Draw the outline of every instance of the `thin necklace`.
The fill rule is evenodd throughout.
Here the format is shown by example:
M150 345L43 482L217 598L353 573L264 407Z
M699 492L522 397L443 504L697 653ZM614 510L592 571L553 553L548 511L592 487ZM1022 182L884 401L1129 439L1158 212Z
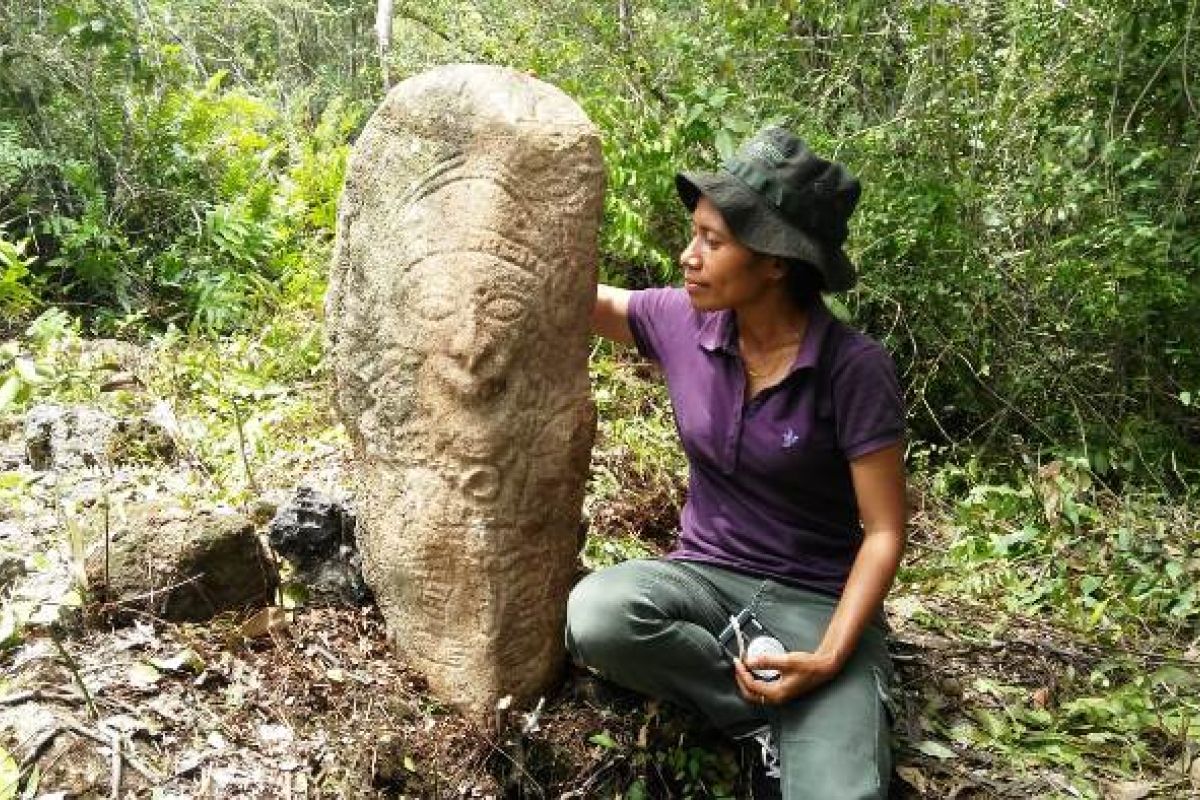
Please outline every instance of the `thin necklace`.
M745 353L744 340L739 341L739 348L741 352L743 364L748 375L753 378L760 379L774 375L787 360L787 353L786 348L799 344L801 338L798 336L768 348L764 352L769 354L783 351L784 360L780 361L776 355L764 360L770 366L765 369L756 369L751 366L751 362Z
M779 371L780 367L787 363L786 361L779 361L767 369L757 370L751 367L749 361L743 359L746 371L749 376L756 379L760 379L772 376Z

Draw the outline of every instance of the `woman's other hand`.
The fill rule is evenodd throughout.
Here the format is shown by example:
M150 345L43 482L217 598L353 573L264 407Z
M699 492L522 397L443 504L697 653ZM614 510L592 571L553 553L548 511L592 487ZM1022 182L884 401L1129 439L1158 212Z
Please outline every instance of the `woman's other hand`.
M741 659L734 659L735 676L741 696L748 702L757 705L778 705L788 702L809 692L835 677L841 668L833 657L814 653L797 651L784 654L761 654L748 657L744 664ZM760 680L751 673L752 669L762 670L769 669L778 670L780 674L777 679L769 681Z

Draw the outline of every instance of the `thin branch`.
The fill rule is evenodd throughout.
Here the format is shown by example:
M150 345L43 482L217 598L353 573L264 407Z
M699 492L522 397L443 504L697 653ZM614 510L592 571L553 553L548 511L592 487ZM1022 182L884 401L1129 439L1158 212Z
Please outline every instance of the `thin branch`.
M1142 101L1164 71L1172 57L1179 51L1186 41L1186 37L1181 37L1174 47L1170 50L1160 63L1154 73L1146 83L1130 108L1122 128L1122 135L1128 134L1134 116Z
M80 673L77 663L64 646L56 629L52 625L51 630L51 640L62 658L81 692L92 719L98 718L99 714L93 699Z
M122 760L120 731L113 729L110 732L110 748L112 761L110 783L110 797L114 800L119 800L122 778Z

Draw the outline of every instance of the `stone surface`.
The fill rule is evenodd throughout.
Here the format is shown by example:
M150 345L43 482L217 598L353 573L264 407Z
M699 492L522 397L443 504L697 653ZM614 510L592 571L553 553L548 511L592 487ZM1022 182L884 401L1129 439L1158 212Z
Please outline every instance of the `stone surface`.
M604 198L599 133L568 96L533 78L503 68L458 65L435 69L396 86L363 130L351 157L341 206L327 309L337 405L353 444L358 468L356 495L365 572L396 645L442 699L470 713L487 714L505 694L526 701L544 692L562 670L565 601L576 572L582 499L595 422L587 375L589 313L594 296L597 232Z
M63 470L129 464L173 463L177 457L176 431L161 419L161 401L151 412L141 417L117 418L99 409L87 406L66 407L53 404L38 405L28 411L25 420L22 456L36 471ZM14 461L16 466L21 465L14 453L0 448L0 465Z
M259 606L270 601L277 583L277 573L265 554L250 520L231 511L215 510L191 511L165 504L131 505L110 516L110 544L106 554L102 536L91 545L86 565L89 589L97 595L128 608L144 610L162 618L183 621L204 621L219 613Z
M98 409L82 406L69 408L52 404L43 404L32 408L26 413L24 437L25 448L29 463L36 470L43 471L53 469L76 469L82 467L98 467L105 463L109 438L117 423L113 417Z
M147 416L145 417L118 420L109 440L106 451L111 462L115 464L141 464L174 463L178 455L178 448L175 439L165 427Z
M293 580L307 588L309 603L364 606L373 599L361 573L361 560L355 540L356 517L353 511L343 502L306 486L299 487L294 496L276 511L268 527L268 537L273 549L290 563L294 569Z
M25 558L21 553L8 551L0 549L0 592L4 592L19 579L24 577L28 571L25 562Z

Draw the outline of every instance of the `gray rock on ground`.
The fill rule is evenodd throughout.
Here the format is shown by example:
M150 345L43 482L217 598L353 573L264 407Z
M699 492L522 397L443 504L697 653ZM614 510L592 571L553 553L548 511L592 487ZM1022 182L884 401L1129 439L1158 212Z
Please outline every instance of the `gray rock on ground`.
M87 406L68 407L52 404L43 404L31 408L25 415L24 440L25 455L32 469L39 471L94 468L112 464L173 462L178 455L174 433L152 415L119 419L99 409Z
M443 700L475 715L487 714L505 694L522 703L544 692L562 671L565 602L577 570L581 508L595 423L587 375L589 313L594 299L598 227L604 199L599 133L576 104L553 86L508 69L459 64L432 70L396 86L363 130L349 162L327 301L330 356L337 382L335 400L354 447L363 567L397 647Z
M108 440L117 423L112 416L98 409L85 406L67 407L51 404L34 406L26 413L24 437L26 452L30 465L36 470L43 471L53 469L76 469L82 467L97 467L106 463Z
M165 504L126 507L123 519L110 516L110 543L106 551L102 535L93 542L86 566L89 590L124 609L144 611L165 619L177 621L205 621L222 612L242 610L270 603L278 581L277 571L262 547L251 520L232 511L188 510Z

